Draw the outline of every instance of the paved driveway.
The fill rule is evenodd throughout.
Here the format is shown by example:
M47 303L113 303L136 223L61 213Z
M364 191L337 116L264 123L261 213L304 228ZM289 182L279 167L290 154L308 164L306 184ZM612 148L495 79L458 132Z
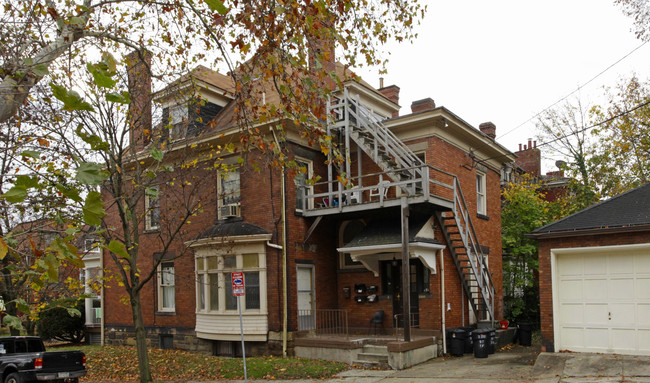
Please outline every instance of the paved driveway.
M539 347L512 346L511 348L496 353L484 359L475 358L471 355L454 358L439 358L403 371L378 371L350 370L343 373L339 378L330 380L333 383L422 383L426 382L441 383L463 382L478 383L502 382L506 383L523 382L555 383L628 382L639 382L650 383L650 357L639 357L615 355L576 353L539 353Z
M456 383L460 382L477 383L511 383L518 382L563 383L627 382L650 383L650 357L639 357L615 355L576 353L540 353L539 347L508 346L508 348L491 355L487 358L475 358L471 355L460 357L438 358L402 371L381 371L353 369L341 373L338 377L320 382L337 383ZM309 381L288 381L284 383L305 383Z

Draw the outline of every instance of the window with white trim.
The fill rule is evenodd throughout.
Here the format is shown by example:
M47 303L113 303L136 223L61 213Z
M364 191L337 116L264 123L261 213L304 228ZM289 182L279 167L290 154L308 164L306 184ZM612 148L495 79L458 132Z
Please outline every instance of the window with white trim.
M196 258L197 282L197 312L224 312L237 311L237 298L232 295L232 272L244 272L245 295L241 297L243 311L258 312L266 298L261 291L261 284L265 279L265 254L251 253L231 254L218 254Z
M170 312L175 312L175 279L174 262L163 262L159 265L158 272L158 307L159 311Z
M145 230L156 230L160 228L160 214L159 191L159 186L151 187L152 192L145 193Z
M485 173L477 171L476 176L477 203L477 213L479 214L486 215L486 177Z
M84 240L84 251L87 255L88 254L90 253L95 254L100 252L99 241L97 238L87 238L85 239Z
M241 209L240 205L241 201L240 186L240 173L238 168L227 173L220 174L218 184L218 218L223 219L241 216Z
M176 105L169 108L169 116L171 128L170 134L170 138L172 141L184 138L188 120L188 109L187 105Z
M305 196L313 194L313 185L310 185L308 181L313 177L313 162L306 159L296 157L295 161L298 167L296 177L293 179L296 186L296 210L300 211L304 210L304 205L307 201L307 207L309 208L313 207L313 199L306 200Z

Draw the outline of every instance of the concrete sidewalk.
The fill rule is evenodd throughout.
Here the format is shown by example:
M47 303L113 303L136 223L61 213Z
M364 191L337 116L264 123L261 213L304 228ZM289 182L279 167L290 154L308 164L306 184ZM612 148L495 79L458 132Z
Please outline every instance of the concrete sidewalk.
M338 383L455 383L459 382L482 383L491 383L502 382L506 383L525 382L552 383L588 383L603 382L607 383L622 382L650 383L650 357L577 353L540 353L539 346L526 347L512 345L486 358L475 358L471 356L438 358L405 370L397 371L387 371L352 369L343 372L334 378L319 382ZM302 380L274 381L288 383L306 383L312 381Z
M499 352L484 359L477 359L470 355L457 358L439 358L403 371L376 371L350 370L341 374L339 378L330 380L333 383L422 383L426 382L443 383L465 382L482 383L502 382L506 383L523 382L554 383L636 382L650 383L650 357L577 353L541 353L533 347L516 346L511 349Z

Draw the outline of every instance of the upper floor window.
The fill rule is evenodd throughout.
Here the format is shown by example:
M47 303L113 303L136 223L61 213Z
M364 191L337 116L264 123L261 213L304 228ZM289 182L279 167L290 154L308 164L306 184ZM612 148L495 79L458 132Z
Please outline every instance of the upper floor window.
M218 214L218 219L223 219L233 217L237 217L241 215L240 208L241 197L240 190L240 171L236 169L228 173L221 174L219 178L218 189L218 205L219 209Z
M485 173L479 172L477 170L476 177L477 203L477 213L479 214L486 215L486 177Z
M187 125L188 119L188 107L185 105L177 105L169 108L169 116L171 128L170 135L171 140L177 140L185 137L185 133Z
M313 205L313 199L307 199L307 195L313 194L313 186L308 184L308 180L312 178L313 174L313 162L305 159L297 158L295 161L298 167L296 176L294 180L296 187L296 210L301 211L305 209L305 205L310 209Z
M162 262L159 266L158 275L159 273L158 282L158 307L159 311L175 311L175 279L174 262Z
M155 230L160 228L160 215L159 192L158 186L151 188L145 193L145 230Z
M95 254L100 252L99 241L98 239L94 238L86 238L84 241L84 252L87 253L91 253Z

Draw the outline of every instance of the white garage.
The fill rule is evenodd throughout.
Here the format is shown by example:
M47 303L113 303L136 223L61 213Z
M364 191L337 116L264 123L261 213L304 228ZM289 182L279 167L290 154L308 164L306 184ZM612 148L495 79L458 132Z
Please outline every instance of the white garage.
M551 263L554 337L555 351L567 350L581 352L617 353L621 354L650 355L650 244L628 245L551 249Z

